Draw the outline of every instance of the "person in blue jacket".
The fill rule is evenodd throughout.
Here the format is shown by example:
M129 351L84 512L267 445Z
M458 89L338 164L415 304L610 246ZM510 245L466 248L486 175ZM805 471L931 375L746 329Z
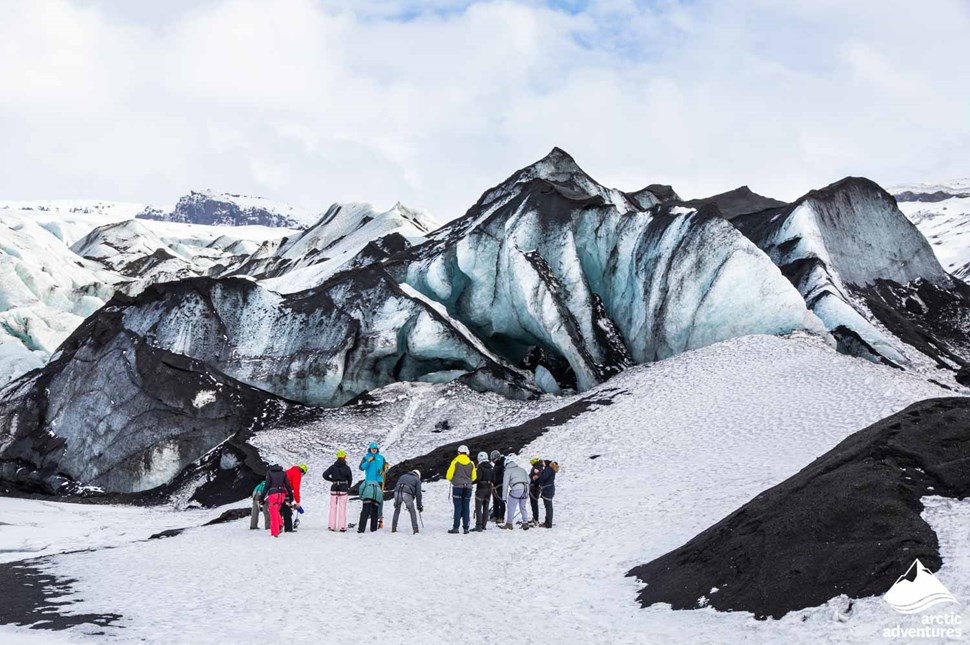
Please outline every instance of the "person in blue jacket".
M360 487L360 497L363 504L361 519L358 528L359 532L363 532L364 525L369 518L372 522L372 532L383 526L383 488L384 474L386 470L386 461L379 451L379 445L375 442L371 442L360 464L359 469L364 472L365 478Z
M365 481L372 481L380 484L383 480L382 472L384 468L385 462L384 456L380 454L377 442L372 442L369 446L368 451L363 458L360 464L359 469L364 472L365 477Z

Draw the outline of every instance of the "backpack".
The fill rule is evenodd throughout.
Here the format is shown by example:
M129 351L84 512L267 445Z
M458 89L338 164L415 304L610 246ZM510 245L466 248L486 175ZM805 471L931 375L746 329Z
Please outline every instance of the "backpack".
M558 463L554 461L550 461L548 467L549 467L556 473L558 474L560 470L560 467Z

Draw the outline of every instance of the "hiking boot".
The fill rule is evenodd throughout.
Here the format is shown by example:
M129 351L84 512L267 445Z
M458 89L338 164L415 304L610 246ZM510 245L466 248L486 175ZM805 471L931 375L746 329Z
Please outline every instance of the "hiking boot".
M392 533L396 533L397 531L397 529L396 528L392 528L391 531Z
M465 534L469 534L469 530L467 527L463 529L463 533Z
M419 534L419 530L418 529L414 529L413 532L414 535Z
M449 534L458 534L459 532L460 531L456 528L455 528L448 531Z
M512 524L510 523L500 524L499 528L508 530L512 530L514 528Z

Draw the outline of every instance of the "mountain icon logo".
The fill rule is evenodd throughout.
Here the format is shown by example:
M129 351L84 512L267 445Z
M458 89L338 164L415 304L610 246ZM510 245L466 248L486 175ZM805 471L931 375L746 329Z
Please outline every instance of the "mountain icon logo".
M903 576L899 577L883 598L897 612L907 614L919 613L939 604L946 603L959 603L937 578L917 559L916 559Z

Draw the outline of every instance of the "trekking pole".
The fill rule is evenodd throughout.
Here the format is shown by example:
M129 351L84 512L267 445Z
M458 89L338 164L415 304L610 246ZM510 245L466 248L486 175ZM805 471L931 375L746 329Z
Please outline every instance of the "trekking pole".
M421 525L422 530L424 530L423 516L422 515L421 511L418 511L419 521Z

